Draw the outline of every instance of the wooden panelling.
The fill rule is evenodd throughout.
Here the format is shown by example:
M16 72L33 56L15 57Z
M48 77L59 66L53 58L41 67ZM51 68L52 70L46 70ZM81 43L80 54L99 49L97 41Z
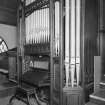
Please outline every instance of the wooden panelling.
M16 25L17 20L16 16L17 18L17 0L0 0L0 23L11 25Z
M16 16L17 18L16 13L15 14L11 12L7 11L3 9L0 9L0 23L5 24L12 25L16 25L17 20Z
M84 105L83 100L83 95L82 92L83 94L82 90L83 91L81 87L76 87L70 88L71 87L67 88L64 88L63 91L63 105Z
M105 0L103 0L102 5L102 7L100 7L101 11L101 12L104 14L100 15L100 17L102 20L101 19L102 23L100 25L100 40L101 46L100 44L101 49L102 63L102 81L105 81L105 18L104 20L105 16ZM102 25L102 29L101 27ZM103 10L102 8L103 7Z
M85 86L89 85L90 84L94 81L94 56L97 56L98 54L97 42L98 34L98 0L86 0L85 5L85 23L84 30L85 28L84 32L85 30L84 34L85 32L84 37L84 69L85 77L84 75L85 79ZM88 91L87 88L86 91ZM91 88L90 86L89 88Z
M17 7L17 1L19 0L0 0L0 7L9 8L15 10Z

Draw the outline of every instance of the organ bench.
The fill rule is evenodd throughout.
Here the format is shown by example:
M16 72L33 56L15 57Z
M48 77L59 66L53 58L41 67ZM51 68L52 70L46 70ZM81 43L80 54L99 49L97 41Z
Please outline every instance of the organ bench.
M35 70L32 68L33 69L26 72L22 75L22 79L20 85L17 86L15 93L11 98L9 102L10 103L12 103L13 100L16 99L20 100L27 104L27 105L31 105L30 99L32 96L39 105L42 103L46 103L44 104L48 105L48 100L50 99L45 98L47 99L39 99L38 95L38 91L41 89L43 89L43 87L47 87L47 89L50 85L49 77L49 73L48 71L44 71L40 69L35 69Z

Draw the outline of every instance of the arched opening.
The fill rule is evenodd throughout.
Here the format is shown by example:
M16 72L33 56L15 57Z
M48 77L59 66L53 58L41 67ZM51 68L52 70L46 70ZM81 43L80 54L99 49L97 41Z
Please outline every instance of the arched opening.
M2 37L0 35L0 53L8 51L8 47L6 43Z

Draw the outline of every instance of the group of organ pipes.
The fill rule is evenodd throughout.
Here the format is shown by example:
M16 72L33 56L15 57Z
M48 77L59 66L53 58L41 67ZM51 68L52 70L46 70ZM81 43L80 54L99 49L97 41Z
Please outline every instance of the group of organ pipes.
M41 44L50 43L50 38L49 27L50 27L49 23L50 19L49 18L50 14L49 9L48 7L43 7L45 8L42 8L38 10L36 10L30 14L30 15L26 17L25 21L26 27L26 45L34 45ZM57 0L55 3L55 49L54 47L55 51L55 55L58 56L59 54L59 3ZM32 2L34 1L32 0L28 1L27 0L26 5L27 5Z
M80 77L80 0L71 0L71 4L69 0L65 0L65 63L66 81L65 86L67 87L71 86L72 87L76 86L78 87L79 85ZM41 44L50 43L51 39L49 28L50 28L50 15L49 8L45 6L44 8L41 8L32 12L30 15L25 18L26 36L26 45L34 45ZM55 17L54 22L55 20L54 37L54 48L55 56L59 56L59 48L60 24L60 12L59 1L56 1L55 4ZM26 5L30 4L31 3L35 1L33 0L26 0ZM71 7L71 11L70 11L70 7ZM72 15L70 15L70 13L71 12ZM68 24L69 23L71 24Z
M66 82L65 86L68 87L72 87L76 86L77 87L79 86L80 76L80 26L81 28L80 21L80 15L81 3L80 1L82 0L65 0L65 61L66 77ZM69 23L71 24L68 24Z

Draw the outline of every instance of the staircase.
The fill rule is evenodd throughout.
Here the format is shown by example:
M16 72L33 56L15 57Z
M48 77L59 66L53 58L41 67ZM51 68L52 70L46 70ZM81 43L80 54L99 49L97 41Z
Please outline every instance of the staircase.
M100 82L100 86L99 90L90 95L90 102L85 105L105 105L105 82Z

